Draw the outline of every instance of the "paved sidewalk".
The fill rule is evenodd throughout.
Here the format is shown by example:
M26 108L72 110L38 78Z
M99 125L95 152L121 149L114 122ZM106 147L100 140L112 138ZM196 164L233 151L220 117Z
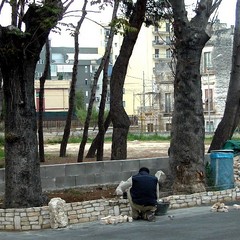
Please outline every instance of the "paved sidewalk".
M103 225L99 222L95 222L72 225L66 228L53 230L53 229L40 230L36 231L16 232L0 232L0 240L83 240L144 240L148 239L155 240L187 240L198 240L202 239L209 240L240 240L240 232L239 228L240 222L240 210L236 210L231 207L228 213L212 212L210 210L210 206L203 206L184 209L169 210L166 216L157 216L156 222L138 221L134 221L131 223L121 223L114 225ZM173 221L167 215L173 215Z

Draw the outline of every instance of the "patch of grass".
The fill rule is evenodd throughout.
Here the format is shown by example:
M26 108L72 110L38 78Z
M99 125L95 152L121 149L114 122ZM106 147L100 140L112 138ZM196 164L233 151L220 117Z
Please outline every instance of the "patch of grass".
M4 145L5 139L4 141L4 136L0 136L0 147L3 147Z
M131 141L137 140L144 141L170 141L170 136L166 136L155 134L130 134L132 133L128 134L128 140Z
M5 161L4 156L5 158L4 150L1 146L0 149L0 168L3 168L5 165Z

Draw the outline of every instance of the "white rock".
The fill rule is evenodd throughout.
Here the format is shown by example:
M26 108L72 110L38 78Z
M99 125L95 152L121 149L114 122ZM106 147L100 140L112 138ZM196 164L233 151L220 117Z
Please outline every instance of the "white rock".
M63 199L59 198L52 198L48 205L49 206L50 218L50 222L51 228L55 228L54 229L58 228L62 228L67 226L68 224L68 218L66 213L64 209L64 206L66 202Z

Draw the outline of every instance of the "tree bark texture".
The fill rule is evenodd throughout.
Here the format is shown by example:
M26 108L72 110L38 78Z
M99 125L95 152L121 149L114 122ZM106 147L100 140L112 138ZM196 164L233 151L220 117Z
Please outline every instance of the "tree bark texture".
M188 20L183 0L170 0L173 9L175 41L175 52L177 60L176 70L174 82L174 110L172 120L172 134L170 148L170 163L173 179L173 193L191 193L205 191L204 170L204 139L205 135L201 83L200 66L200 62L202 50L206 43L209 39L209 35L205 32L208 22L209 17L214 8L211 7L212 1L201 1L196 9L197 15L190 21Z
M111 159L114 160L127 159L127 137L130 124L129 118L124 108L123 103L123 88L125 80L128 64L140 30L145 16L147 0L138 0L135 4L132 13L130 17L129 22L130 27L134 29L133 31L128 31L124 37L122 45L120 51L120 53L114 65L110 82L110 108L113 126L112 145Z
M0 27L0 64L2 72L4 85L4 95L6 107L5 130L5 208L14 208L40 206L43 202L41 185L40 170L40 164L38 156L37 129L34 90L34 79L35 69L41 50L47 39L51 28L55 26L57 22L62 16L62 7L61 2L55 1L45 1L44 6L30 5L25 15L23 20L26 26L25 33L13 26L7 27ZM51 24L44 24L47 17L51 18ZM49 10L53 8L57 11Z
M234 132L239 123L240 117L240 93L239 95L240 89L240 0L237 0L236 9L236 17L234 33L233 48L232 63L232 67L229 86L228 91L224 114L222 119L217 128L213 137L210 147L208 151L221 149L227 140L231 139Z

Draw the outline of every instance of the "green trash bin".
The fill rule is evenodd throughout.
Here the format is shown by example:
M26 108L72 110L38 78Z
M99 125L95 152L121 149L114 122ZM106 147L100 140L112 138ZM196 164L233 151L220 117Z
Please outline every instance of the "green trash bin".
M222 190L234 188L234 176L233 157L234 157L233 150L213 150L215 151L211 151L210 158L210 164L213 178L215 186L220 190Z

